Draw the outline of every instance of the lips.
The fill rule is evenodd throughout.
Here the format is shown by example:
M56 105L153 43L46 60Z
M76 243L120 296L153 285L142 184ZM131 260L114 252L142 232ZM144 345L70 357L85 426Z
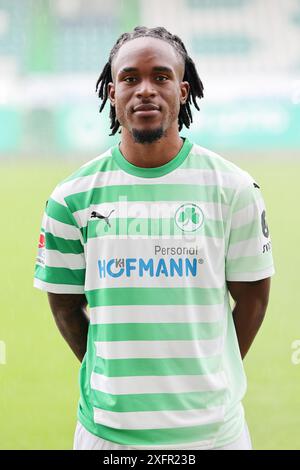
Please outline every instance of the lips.
M160 110L159 106L156 105L152 103L147 103L149 104L140 104L136 106L133 108L133 112L145 112L158 111Z

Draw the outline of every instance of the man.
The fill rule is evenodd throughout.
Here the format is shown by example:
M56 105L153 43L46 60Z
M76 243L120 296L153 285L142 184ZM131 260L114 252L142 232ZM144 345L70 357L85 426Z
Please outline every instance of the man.
M121 143L85 165L55 188L48 202L43 220L40 248L35 277L35 286L47 291L52 312L60 331L80 361L80 399L74 449L250 449L251 445L241 401L247 388L242 362L261 324L267 307L271 276L274 271L264 204L259 187L247 173L215 154L179 136L183 124L188 128L192 119L190 105L203 96L203 85L182 41L162 28L136 27L133 32L122 34L113 49L95 88L103 101L100 112L109 98L112 135L121 128ZM236 303L231 310L229 292Z

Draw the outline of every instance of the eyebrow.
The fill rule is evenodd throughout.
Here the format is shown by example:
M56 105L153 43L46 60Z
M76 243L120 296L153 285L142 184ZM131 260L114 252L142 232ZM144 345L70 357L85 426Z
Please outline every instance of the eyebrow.
M156 72L162 72L173 73L173 70L168 67L164 66L157 66L152 68L152 70ZM138 68L132 67L126 67L122 69L121 69L119 73L120 74L125 73L138 72L139 70Z

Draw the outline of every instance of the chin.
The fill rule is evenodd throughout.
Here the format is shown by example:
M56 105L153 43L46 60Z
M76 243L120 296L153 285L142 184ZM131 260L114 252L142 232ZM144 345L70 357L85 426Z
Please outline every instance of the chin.
M134 128L131 131L132 136L135 142L137 143L144 144L148 144L153 143L159 140L163 137L165 133L162 126L154 128L144 128L140 129Z

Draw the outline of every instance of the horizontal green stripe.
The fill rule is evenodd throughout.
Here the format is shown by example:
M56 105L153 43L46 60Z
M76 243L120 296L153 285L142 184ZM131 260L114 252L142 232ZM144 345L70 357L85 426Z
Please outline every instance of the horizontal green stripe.
M61 182L58 186L63 186L63 184L74 179L86 176L89 176L99 172L104 172L116 170L119 170L119 168L110 155L106 156L108 157L104 157L96 161L84 166L72 174Z
M57 284L78 285L83 286L85 282L85 269L73 269L73 270L65 268L51 267L46 266L45 269L38 265L36 265L35 272L35 277L42 281L49 283Z
M219 356L199 358L150 358L111 359L104 359L100 357L96 357L96 365L94 369L94 372L110 377L144 376L188 375L202 375L220 372L221 361Z
M220 188L219 186L211 185L204 186L200 185L193 185L188 183L186 184L166 184L140 185L136 184L132 185L122 185L108 186L97 188L84 192L69 195L65 199L72 212L88 208L92 204L96 204L110 202L118 202L120 196L126 196L128 201L179 201L208 202L213 202L223 204L230 204L234 194L234 190L229 188Z
M143 446L148 445L162 445L181 444L197 442L214 438L222 423L221 422L197 426L187 427L171 428L136 430L126 429L126 433L123 429L112 428L92 422L92 415L89 420L82 412L81 406L79 406L78 415L79 420L88 431L103 438L103 439L118 443L122 445L139 445Z
M91 307L110 305L194 305L212 305L224 302L224 288L194 288L190 287L184 288L158 288L136 287L125 288L108 288L91 290L85 291L89 305Z
M77 224L72 214L69 209L65 206L61 204L50 198L47 205L46 210L47 215L60 222L70 225L77 226Z
M111 227L103 220L90 220L88 224L88 228L84 227L81 231L84 240L86 243L86 237L91 238L101 237L115 235L127 235L131 236L135 235L152 236L158 236L169 235L173 236L182 235L185 233L175 224L175 219L168 219L128 218L116 218L110 220ZM205 219L203 225L193 232L191 234L202 234L208 237L223 238L225 229L223 221L218 221L207 219Z
M74 240L66 239L59 237L55 236L49 232L45 232L45 236L46 248L50 250L57 250L62 253L65 253L80 254L84 252L84 249L80 240Z
M261 222L256 219L251 222L240 227L231 229L230 234L230 242L229 240L230 245L243 241L255 238L259 236L262 232Z
M222 322L208 323L190 323L122 323L102 324L99 329L99 325L93 325L94 332L93 336L95 341L126 341L143 340L147 341L156 340L190 340L213 339L221 335L222 331Z
M237 273L254 272L266 269L273 265L273 262L271 252L267 252L267 253L256 256L252 256L244 257L232 260L227 260L226 267L226 273Z
M173 393L142 394L118 395L108 394L95 390L91 390L91 400L94 406L108 411L119 412L159 411L172 410L178 410L203 409L223 405L226 395L226 390L211 391L205 392Z

